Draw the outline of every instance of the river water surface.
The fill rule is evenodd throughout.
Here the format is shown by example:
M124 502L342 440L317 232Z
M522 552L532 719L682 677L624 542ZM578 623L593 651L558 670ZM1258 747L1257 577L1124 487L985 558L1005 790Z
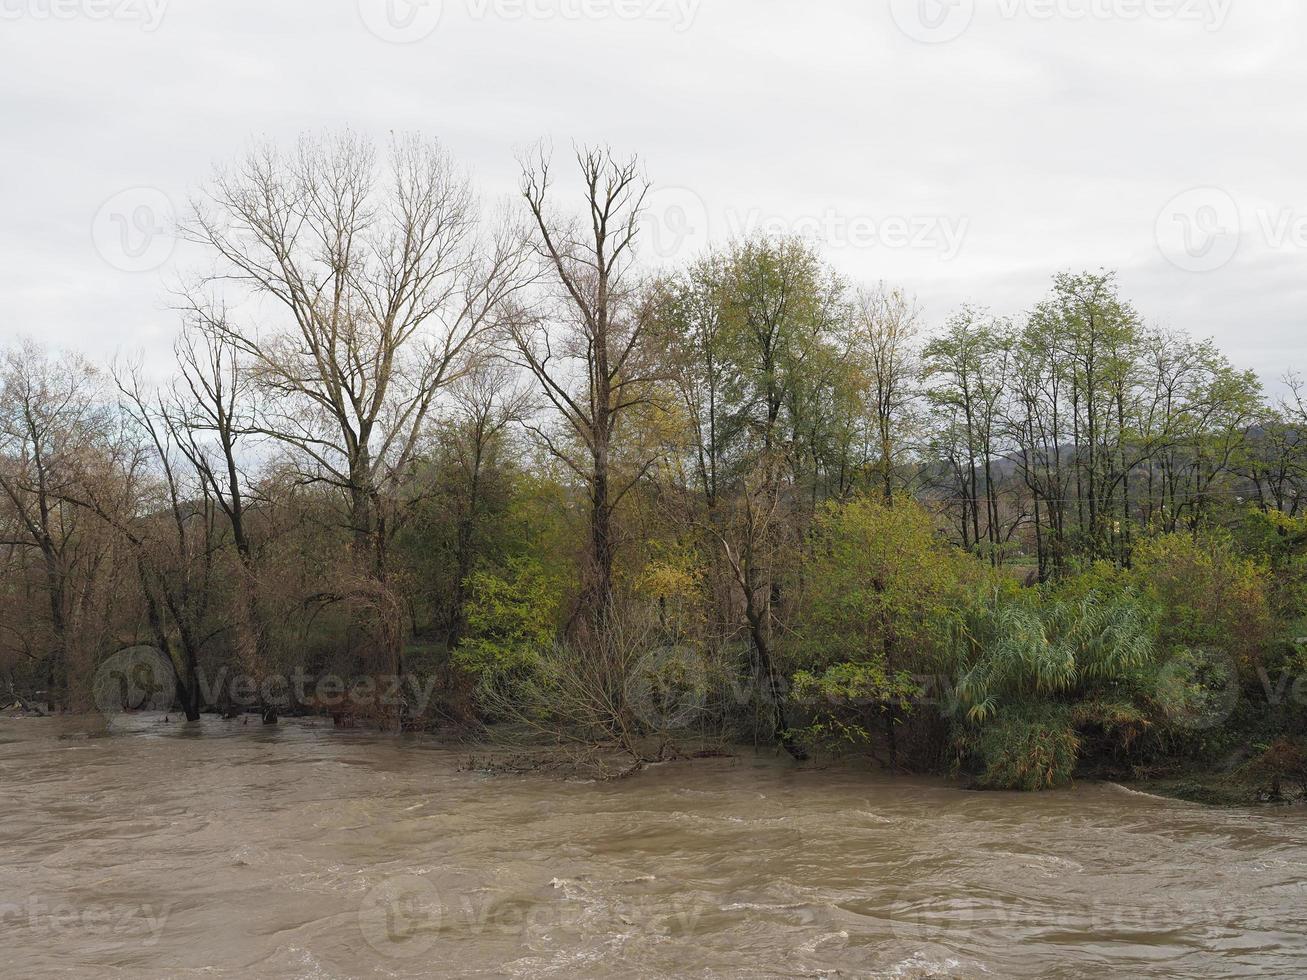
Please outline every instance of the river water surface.
M939 781L891 780L861 772L801 769L767 755L667 765L615 784L463 772L469 754L416 740L395 740L288 722L271 729L209 719L193 727L138 718L126 729L81 720L0 720L0 974L15 977L303 978L460 976L509 977L1173 977L1302 976L1307 970L1307 813L1214 811L1100 785L1040 796L976 794Z

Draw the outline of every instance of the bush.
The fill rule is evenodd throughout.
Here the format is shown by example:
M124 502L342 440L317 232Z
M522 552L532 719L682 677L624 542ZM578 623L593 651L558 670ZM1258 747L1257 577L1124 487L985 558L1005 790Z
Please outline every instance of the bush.
M1089 591L1075 585L1011 595L996 593L975 604L958 628L953 647L957 678L948 712L953 721L960 761L980 766L982 786L1005 789L1043 789L1066 784L1075 771L1085 735L1093 735L1097 750L1116 754L1128 750L1156 721L1154 618L1148 606L1132 589L1106 586L1100 578Z
M969 732L960 743L962 753L980 764L979 787L996 790L1042 791L1069 785L1075 772L1080 744L1070 712L1060 706L1015 710L994 723Z
M1154 659L1155 624L1149 610L1133 591L1094 591L1062 600L1055 592L1037 591L1014 597L993 594L972 607L953 639L957 676L952 713L970 723L983 724L997 717L1005 707L1050 700L1085 701L1105 691L1144 690Z
M531 738L543 738L570 751L573 763L603 776L613 775L606 754L612 752L625 760L625 773L668 756L674 738L701 723L713 682L708 661L696 647L663 645L653 615L641 610L613 610L604 621L603 629L573 642L547 642L534 650L529 670L487 672L482 681L479 701L490 715L517 725Z
M1300 796L1307 795L1307 750L1302 741L1282 737L1270 745L1255 759L1245 765L1238 775L1255 783L1271 800L1281 800L1285 798L1284 786L1288 784L1295 788Z
M479 570L469 577L470 598L467 609L468 636L454 653L453 659L456 666L476 677L530 674L536 667L540 650L551 645L556 634L563 593L561 583L533 558L510 558L502 571Z
M966 593L967 580L985 575L985 567L939 538L932 515L912 500L899 499L890 506L878 497L862 497L824 510L813 533L813 555L804 572L803 613L796 636L786 647L795 668L794 693L809 716L801 737L829 744L870 741L873 725L885 727L892 758L898 751L893 725L909 714L923 691L914 678L938 673L956 615Z
M820 673L800 672L795 677L791 696L798 706L806 709L813 720L798 735L804 739L832 747L869 742L871 735L866 723L869 717L889 713L908 713L923 692L923 688L905 673L887 674L882 665L844 663L831 667Z
M1179 532L1143 542L1136 548L1131 578L1140 592L1155 603L1159 612L1159 647L1167 653L1184 649L1221 651L1235 658L1244 679L1252 680L1275 631L1270 601L1270 575L1266 564L1240 555L1228 534L1212 531L1200 537Z

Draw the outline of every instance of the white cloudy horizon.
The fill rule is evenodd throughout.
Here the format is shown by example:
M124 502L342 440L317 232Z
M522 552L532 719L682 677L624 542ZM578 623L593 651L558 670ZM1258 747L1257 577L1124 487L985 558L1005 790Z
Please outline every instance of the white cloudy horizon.
M818 240L832 264L854 283L889 282L916 294L932 327L966 301L1017 317L1045 295L1054 272L1114 268L1127 295L1149 322L1215 339L1236 365L1256 370L1270 387L1292 366L1307 370L1307 190L1298 164L1307 141L1303 115L1305 10L1286 0L901 0L318 0L0 0L0 117L4 123L0 277L4 339L23 335L105 360L117 353L166 353L178 324L167 290L198 258L164 238L136 241L164 208L181 208L217 165L234 158L255 138L291 142L302 133L348 127L381 140L394 130L439 137L490 203L513 196L519 151L543 138L565 153L571 143L603 143L641 157L652 183L650 261L679 260L701 247L754 231L801 233Z

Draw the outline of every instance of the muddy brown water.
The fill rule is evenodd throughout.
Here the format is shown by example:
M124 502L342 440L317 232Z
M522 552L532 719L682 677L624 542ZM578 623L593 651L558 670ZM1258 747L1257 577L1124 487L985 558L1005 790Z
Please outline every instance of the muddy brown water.
M1216 811L1095 784L1044 796L978 795L941 781L891 780L862 772L802 769L769 755L668 765L616 784L460 772L468 754L415 739L399 740L295 723L266 728L213 719L191 726L139 718L112 728L86 719L0 720L0 975L16 977L301 978L370 977L1222 977L1307 975L1307 812Z

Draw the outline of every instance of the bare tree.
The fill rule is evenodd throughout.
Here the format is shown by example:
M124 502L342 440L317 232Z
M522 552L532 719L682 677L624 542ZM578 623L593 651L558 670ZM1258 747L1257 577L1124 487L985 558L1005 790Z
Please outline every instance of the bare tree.
M138 365L114 373L119 396L119 427L99 478L86 479L61 494L62 500L98 518L127 544L135 568L150 638L172 666L177 697L188 720L198 721L204 702L200 673L201 653L226 629L224 611L218 608L222 538L217 526L218 512L206 483L193 472L179 447L161 396L143 383Z
M533 427L550 451L585 483L589 498L588 580L581 606L601 618L611 606L616 542L613 511L657 461L646 453L624 460L615 442L622 425L651 404L655 363L644 346L647 323L633 261L637 229L647 187L636 159L618 160L606 149L582 149L575 154L583 186L586 212L580 219L555 211L551 196L550 160L543 150L523 165L522 192L535 225L533 242L550 287L535 309L522 311L509 330L511 351L537 380L542 391L565 425L562 436Z
M209 311L197 307L174 345L179 371L165 404L164 417L186 458L227 518L238 554L247 572L253 573L254 551L245 519L250 487L241 456L241 444L257 426L252 379L241 363L224 318L209 320Z
M528 255L520 235L506 222L486 235L469 183L438 144L410 136L393 140L385 167L379 166L372 143L346 132L322 139L304 138L290 155L268 145L254 150L235 168L218 172L205 198L196 202L186 233L214 253L220 266L203 284L235 283L281 315L263 329L217 313L207 318L246 360L265 401L256 431L293 449L304 480L325 482L344 493L357 558L379 576L385 576L385 500L406 468L439 391L461 374L507 298L521 285Z
M160 422L199 482L199 495L216 506L226 520L236 555L238 576L233 612L234 645L238 661L246 673L261 680L269 662L267 643L269 630L260 609L259 567L246 513L251 503L250 480L245 471L244 446L257 424L254 386L223 319L210 319L213 310L195 307L174 346L179 372L159 406ZM265 704L263 711L265 722L276 721L276 710Z
M74 631L78 585L85 584L93 557L77 555L79 513L65 504L62 495L78 482L85 462L106 428L97 371L77 356L57 361L30 342L5 351L0 366L0 496L10 512L0 543L20 555L15 567L27 568L29 555L35 555L48 621L45 639L16 636L26 656L43 664L42 672L52 698L65 698L67 693L71 635Z

